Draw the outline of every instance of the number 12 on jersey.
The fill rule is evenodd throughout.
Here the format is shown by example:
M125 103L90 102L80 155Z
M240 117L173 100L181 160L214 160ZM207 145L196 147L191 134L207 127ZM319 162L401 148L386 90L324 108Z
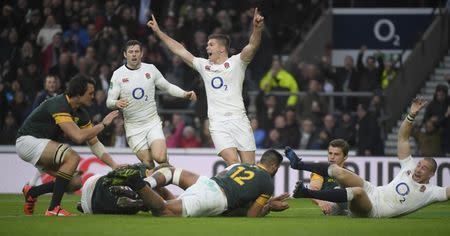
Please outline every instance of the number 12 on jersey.
M251 180L255 175L255 173L254 172L250 170L246 170L246 168L242 166L238 166L236 171L231 174L230 177L233 180L240 185L244 185L246 180Z

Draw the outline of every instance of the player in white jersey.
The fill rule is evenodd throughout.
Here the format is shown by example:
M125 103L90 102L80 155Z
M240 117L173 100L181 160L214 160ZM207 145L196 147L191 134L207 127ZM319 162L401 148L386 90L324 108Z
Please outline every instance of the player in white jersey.
M414 99L410 108L410 112L403 122L399 130L397 152L401 166L401 170L393 180L387 185L378 187L364 180L356 174L334 164L320 163L304 163L298 158L293 150L289 149L286 150L286 155L290 161L291 167L295 169L307 170L325 176L333 177L340 185L347 189L337 189L321 191L314 191L305 188L302 183L298 183L294 192L294 197L303 197L312 198L336 202L349 202L349 209L352 216L361 217L374 217L378 218L387 217L394 217L408 214L437 201L447 201L450 197L450 187L440 187L429 183L430 178L434 175L437 167L436 161L432 158L424 158L416 163L412 158L410 148L409 139L414 119L417 113L426 105L426 101L421 98Z
M150 168L154 167L153 160L159 163L163 163L167 162L167 153L165 139L162 129L161 121L157 111L155 99L155 86L173 96L185 98L191 100L196 100L196 94L192 91L185 91L167 81L153 64L149 64L141 62L143 54L141 42L135 40L131 40L126 43L124 50L124 56L126 59L126 64L117 69L112 76L108 93L107 103L107 107L111 109L121 109L123 113L125 125L125 130L129 146L141 161Z
M248 43L242 50L240 54L228 57L229 47L229 36L218 34L209 35L206 49L209 56L208 59L194 57L183 45L176 41L160 30L158 24L153 15L151 19L147 24L154 32L168 47L173 53L181 57L185 63L199 72L204 82L207 96L208 112L208 117L210 121L210 132L217 152L224 160L229 165L239 162L239 156L243 163L255 164L255 141L248 117L247 118L242 96L242 90L245 71L247 66L254 56L260 44L262 31L264 26L264 17L260 15L257 9L255 9L253 20L253 30Z

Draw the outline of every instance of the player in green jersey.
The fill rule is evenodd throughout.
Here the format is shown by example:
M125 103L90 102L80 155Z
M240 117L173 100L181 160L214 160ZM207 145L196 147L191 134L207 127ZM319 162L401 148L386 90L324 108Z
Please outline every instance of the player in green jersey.
M36 186L24 185L23 192L25 198L24 213L28 215L33 214L34 206L38 196L47 193L53 193L50 205L44 215L51 216L70 216L72 214L62 209L60 205L64 192L70 185L72 177L78 165L80 157L71 147L65 144L60 141L63 137L67 137L77 144L87 142L93 153L95 155L112 168L116 168L117 164L112 159L101 142L97 139L97 135L109 125L118 114L118 112L114 111L105 116L102 122L93 126L90 120L89 115L85 107L90 106L94 95L94 81L81 75L78 75L71 79L65 93L49 99L39 105L26 119L18 131L16 143L16 151L20 158L55 177L55 181Z
M122 178L124 182L139 194L145 205L156 216L181 216L185 217L208 216L214 216L219 215L227 211L231 211L241 208L247 208L245 215L250 217L265 216L270 210L279 211L289 208L286 199L290 196L286 193L277 197L271 198L274 191L273 177L277 171L282 161L282 155L275 150L272 149L267 151L263 154L259 163L255 165L245 164L235 164L228 167L217 175L211 178L197 175L188 171L173 167L165 168L161 168L152 175L144 179L139 178L138 170L134 171L133 168L121 168L113 172L119 179ZM186 190L178 198L174 200L165 201L151 188L155 188L167 185L168 184L174 184ZM117 184L123 184L118 181Z

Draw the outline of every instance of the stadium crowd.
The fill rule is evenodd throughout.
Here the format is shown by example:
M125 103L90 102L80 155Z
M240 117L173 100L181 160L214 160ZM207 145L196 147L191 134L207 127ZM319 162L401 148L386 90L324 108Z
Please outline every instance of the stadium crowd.
M205 90L199 75L182 63L180 58L171 54L151 32L146 25L151 12L160 19L161 28L170 36L181 42L196 56L207 57L205 49L208 35L212 33L223 33L231 36L231 54L238 52L248 41L253 13L251 7L254 1L212 1L190 0L176 1L60 0L49 0L35 1L2 1L0 21L0 144L13 145L18 128L33 109L46 99L64 91L70 78L79 73L96 80L95 101L89 110L94 123L99 123L108 112L106 105L106 97L112 72L124 63L122 48L128 39L139 39L143 44L144 57L142 62L153 63L168 81L186 90L196 90L199 100L194 103L162 94L157 95L159 109L175 109L182 112L163 113L163 128L168 148L212 147L213 143L209 133ZM347 55L344 67L336 68L331 65L330 55L323 55L318 62L298 62L294 68L288 69L279 55L286 54L297 42L292 40L301 37L302 31L316 9L320 9L325 1L271 1L261 7L262 13L267 13L266 29L262 38L261 46L247 71L244 91L257 91L255 112L249 115L258 148L283 148L287 146L304 149L327 149L329 141L343 137L359 155L384 155L383 141L388 133L383 123L389 116L384 110L383 92L396 77L395 61L378 54L363 57L367 49L362 46L357 59ZM422 156L440 156L450 152L450 126L450 101L447 85L442 84L436 87L434 99L427 108L423 123L413 134L417 140ZM123 124L123 119L119 117L99 138L106 146L123 147L127 145ZM331 105L328 98L320 94L334 91L345 92L376 91L372 97L336 97ZM271 93L276 91L305 92L305 96L276 96ZM249 104L248 94L243 94ZM446 79L450 85L450 74ZM194 109L193 113L183 112Z

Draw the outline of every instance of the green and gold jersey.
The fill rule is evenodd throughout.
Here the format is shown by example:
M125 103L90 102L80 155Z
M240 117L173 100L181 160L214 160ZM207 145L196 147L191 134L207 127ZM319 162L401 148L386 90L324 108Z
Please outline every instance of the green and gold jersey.
M328 177L324 177L315 173L311 173L310 179L311 181L316 180L321 180L323 184L322 183L322 188L319 190L328 190L333 189L339 186L336 182L334 178Z
M228 210L243 207L247 207L249 203L256 201L261 205L265 205L273 193L274 191L274 185L272 176L262 168L256 165L242 164L235 164L237 165L230 166L228 170L223 171L212 178L224 191L227 198L228 206Z
M69 103L69 99L65 94L61 94L45 101L38 106L26 119L18 131L17 137L28 135L38 138L45 138L57 141L62 138L62 131L58 124L66 122L74 122L81 128L93 127L90 119L89 114L86 109L81 107L76 110L72 109Z

